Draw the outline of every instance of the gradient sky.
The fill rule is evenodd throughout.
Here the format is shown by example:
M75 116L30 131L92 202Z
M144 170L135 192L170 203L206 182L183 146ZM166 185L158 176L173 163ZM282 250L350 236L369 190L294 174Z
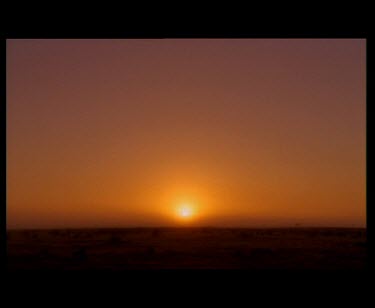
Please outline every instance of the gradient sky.
M175 209L182 202L192 203L196 215L188 224L203 226L252 226L267 225L366 226L365 176L366 160L366 41L361 39L138 39L130 40L7 40L7 228L137 226L177 226L187 224L176 217Z

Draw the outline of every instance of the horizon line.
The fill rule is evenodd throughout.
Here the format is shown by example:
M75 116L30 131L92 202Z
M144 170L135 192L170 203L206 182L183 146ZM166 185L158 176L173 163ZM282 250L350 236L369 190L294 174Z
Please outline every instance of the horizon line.
M120 226L122 227L117 226L109 227L110 226L94 227L50 227L42 228L44 227L34 228L7 228L6 231L37 231L60 230L85 230L100 229L104 230L119 229L367 229L367 226L328 226L306 225L291 225L289 226Z

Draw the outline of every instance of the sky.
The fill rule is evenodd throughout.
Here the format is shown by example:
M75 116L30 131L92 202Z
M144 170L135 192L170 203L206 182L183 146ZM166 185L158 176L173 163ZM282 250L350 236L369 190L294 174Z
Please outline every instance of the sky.
M366 226L366 39L96 39L7 39L7 228L129 227L138 226L204 226L243 227L266 226ZM179 215L183 205L193 214L189 218Z

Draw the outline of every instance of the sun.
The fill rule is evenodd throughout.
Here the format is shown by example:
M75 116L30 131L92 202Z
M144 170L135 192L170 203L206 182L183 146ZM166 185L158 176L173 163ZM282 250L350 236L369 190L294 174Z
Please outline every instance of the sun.
M194 211L192 205L187 203L183 203L182 205L181 203L177 209L177 213L179 217L186 219L190 218L194 215Z

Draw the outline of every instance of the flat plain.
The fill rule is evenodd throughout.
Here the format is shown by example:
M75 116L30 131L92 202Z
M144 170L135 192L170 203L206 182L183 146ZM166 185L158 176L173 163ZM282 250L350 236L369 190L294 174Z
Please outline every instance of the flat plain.
M311 269L333 270L338 269L362 269L366 267L367 254L366 229L356 228L208 228L134 228L112 229L67 229L45 230L7 230L7 266L9 270L33 270L46 269L69 270L123 270L146 269Z

